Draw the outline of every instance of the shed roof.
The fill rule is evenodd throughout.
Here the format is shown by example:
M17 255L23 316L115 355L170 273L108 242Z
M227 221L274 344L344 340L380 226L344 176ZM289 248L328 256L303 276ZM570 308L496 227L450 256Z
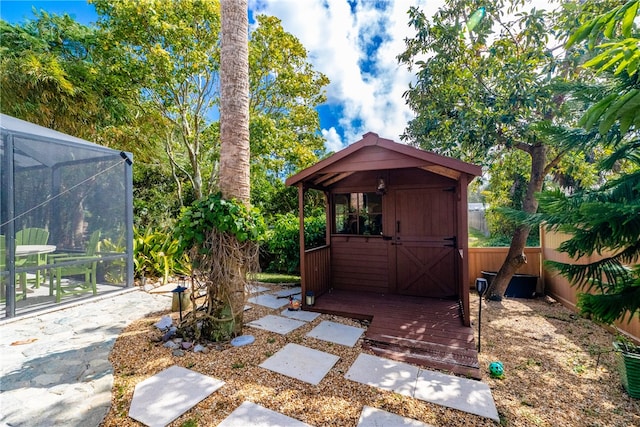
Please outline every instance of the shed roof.
M309 188L325 189L357 172L376 170L386 170L406 168L418 168L457 180L464 174L469 176L470 178L481 175L481 167L452 158L443 156L380 137L374 132L364 134L362 139L306 169L286 179L286 185L295 185L302 182Z

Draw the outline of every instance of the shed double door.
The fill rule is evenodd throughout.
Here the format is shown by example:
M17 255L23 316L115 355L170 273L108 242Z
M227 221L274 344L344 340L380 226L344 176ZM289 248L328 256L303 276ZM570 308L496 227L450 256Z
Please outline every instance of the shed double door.
M391 257L395 255L396 293L407 295L442 298L451 297L457 295L456 280L456 233L455 192L452 187L438 188L397 190L395 197L395 227L393 239L391 243Z

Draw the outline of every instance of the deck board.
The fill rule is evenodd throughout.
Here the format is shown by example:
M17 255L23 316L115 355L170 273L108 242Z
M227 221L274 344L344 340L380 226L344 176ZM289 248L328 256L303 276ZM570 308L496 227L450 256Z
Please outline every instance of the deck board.
M392 295L335 290L317 297L314 306L309 308L312 311L368 320L370 324L365 334L364 345L378 355L392 359L479 379L481 378L476 347L472 328L463 325L458 301L397 295Z

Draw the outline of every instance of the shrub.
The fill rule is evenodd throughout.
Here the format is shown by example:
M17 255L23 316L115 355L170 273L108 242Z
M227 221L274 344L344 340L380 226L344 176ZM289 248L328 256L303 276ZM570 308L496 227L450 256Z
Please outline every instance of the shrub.
M163 283L167 283L169 276L173 274L188 274L189 270L189 266L188 257L179 250L179 244L178 239L174 238L166 232L148 228L142 235L138 229L134 229L134 237L133 252L135 271L136 277L163 277Z
M299 273L300 260L299 253L300 248L299 243L299 218L295 215L291 213L277 215L273 224L267 234L266 248L262 253L262 263L266 266L266 270L272 272ZM321 246L325 244L325 234L326 226L324 213L320 213L305 219L305 248L311 248Z

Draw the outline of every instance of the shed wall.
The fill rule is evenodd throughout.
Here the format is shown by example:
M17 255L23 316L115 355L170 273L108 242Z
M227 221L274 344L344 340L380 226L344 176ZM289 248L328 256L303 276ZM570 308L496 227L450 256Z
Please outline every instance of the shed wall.
M384 293L388 292L388 277L389 273L388 262L388 242L384 241L379 237L373 237L355 236L351 237L341 236L333 236L331 248L331 273L333 287L337 289L355 291L362 291Z

